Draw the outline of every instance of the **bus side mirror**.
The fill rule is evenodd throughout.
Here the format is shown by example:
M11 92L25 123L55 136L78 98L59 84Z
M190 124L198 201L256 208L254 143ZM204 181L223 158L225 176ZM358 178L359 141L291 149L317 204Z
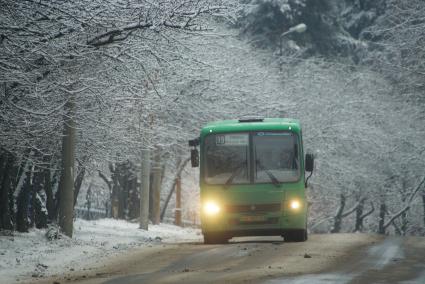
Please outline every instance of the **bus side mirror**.
M195 139L189 140L189 146L194 148L192 149L191 150L191 163L192 167L199 167L199 153L197 149L196 150L196 146L199 146L200 142L199 138L197 138Z
M312 172L313 172L314 166L314 155L310 153L307 153L305 157L305 171Z
M197 138L195 139L189 140L189 143L188 143L190 147L194 147L199 146L200 142L199 138Z
M197 149L192 149L191 152L191 163L192 167L199 167L199 154Z

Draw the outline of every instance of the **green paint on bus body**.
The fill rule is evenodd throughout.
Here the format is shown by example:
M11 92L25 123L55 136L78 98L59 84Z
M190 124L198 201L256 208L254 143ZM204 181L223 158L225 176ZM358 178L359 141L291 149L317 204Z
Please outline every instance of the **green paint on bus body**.
M234 236L267 235L282 235L286 240L305 241L307 237L306 227L307 221L307 206L305 183L304 156L301 126L299 120L283 118L266 118L261 121L253 122L240 122L236 120L217 121L208 124L201 130L200 139L200 170L201 226L204 235L205 243L221 243ZM208 135L244 132L252 133L257 131L284 132L294 133L298 138L300 173L298 181L292 182L284 182L277 185L269 183L218 185L213 185L205 183L205 140ZM212 210L219 210L212 215L205 213L205 206L213 206ZM291 209L291 202L299 202L299 208Z

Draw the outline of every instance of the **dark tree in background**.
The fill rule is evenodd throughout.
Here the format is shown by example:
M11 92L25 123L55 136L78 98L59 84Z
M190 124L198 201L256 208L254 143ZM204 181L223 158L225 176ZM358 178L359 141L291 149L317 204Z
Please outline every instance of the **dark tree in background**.
M315 55L348 57L358 62L358 50L361 43L357 41L362 37L362 33L365 29L374 24L377 19L386 12L386 0L345 0L341 1L329 0L299 0L277 1L257 0L249 2L248 9L242 11L238 20L238 26L242 27L242 32L252 37L254 43L262 47L273 48L278 47L280 35L291 27L301 23L306 24L308 28L306 32L301 34L294 33L285 38L294 40L301 49L304 57ZM287 55L291 55L291 50L288 50Z
M129 161L125 161L125 162L113 164L109 163L109 169L111 173L111 179L110 183L104 176L104 180L111 184L111 207L112 217L119 219L133 219L139 217L139 209L140 203L138 186L137 181L137 170L134 164Z
M12 154L7 152L0 148L0 229L13 230L13 194L14 182L13 175L16 171L15 160Z

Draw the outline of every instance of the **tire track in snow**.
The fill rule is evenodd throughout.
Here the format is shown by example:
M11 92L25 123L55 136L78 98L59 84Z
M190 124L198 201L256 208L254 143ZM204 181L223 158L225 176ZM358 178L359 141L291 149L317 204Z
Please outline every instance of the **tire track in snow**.
M381 270L395 260L399 260L404 258L404 252L402 248L402 238L398 237L389 237L382 242L370 248L365 256L360 259L360 261L354 264L348 263L339 271L330 273L316 274L312 274L289 278L274 279L266 282L268 284L293 284L322 283L337 283L339 284L350 283L358 277L370 270ZM422 283L424 282L409 282L407 283Z

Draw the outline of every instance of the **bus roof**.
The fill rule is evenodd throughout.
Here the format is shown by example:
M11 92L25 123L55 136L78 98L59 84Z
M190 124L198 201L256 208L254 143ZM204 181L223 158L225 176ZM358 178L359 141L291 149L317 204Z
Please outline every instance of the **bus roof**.
M279 131L290 130L297 133L301 131L301 126L299 121L295 119L287 118L266 118L262 119L252 119L254 120L247 119L247 121L235 120L227 120L211 122L206 125L201 131L201 136L203 136L212 133L241 132L246 131Z

